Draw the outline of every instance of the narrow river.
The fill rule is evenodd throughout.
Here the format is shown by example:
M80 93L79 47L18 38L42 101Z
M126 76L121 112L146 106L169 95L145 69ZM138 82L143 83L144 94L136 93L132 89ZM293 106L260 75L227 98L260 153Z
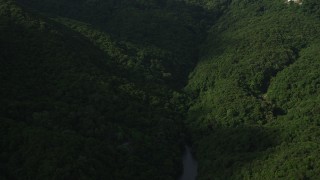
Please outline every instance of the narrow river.
M192 154L191 150L192 149L188 146L185 147L185 152L183 156L183 173L179 180L196 180L197 174L197 162L194 158Z

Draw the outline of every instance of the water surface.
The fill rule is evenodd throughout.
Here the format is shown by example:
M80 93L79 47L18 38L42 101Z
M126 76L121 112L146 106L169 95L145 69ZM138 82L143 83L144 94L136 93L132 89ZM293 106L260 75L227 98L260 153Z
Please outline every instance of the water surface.
M194 158L192 154L191 149L189 146L186 146L185 152L183 156L183 173L179 180L196 180L197 172L197 162Z

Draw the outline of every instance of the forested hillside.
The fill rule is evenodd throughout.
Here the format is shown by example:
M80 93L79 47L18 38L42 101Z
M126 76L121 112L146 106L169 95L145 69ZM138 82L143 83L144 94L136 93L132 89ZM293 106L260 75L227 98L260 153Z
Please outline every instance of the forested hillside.
M44 179L157 179L162 180L177 179L181 175L183 147L186 142L191 143L198 163L198 179L317 179L320 173L320 95L320 3L315 0L303 0L302 4L287 3L281 0L64 0L0 0L0 178L5 180Z
M0 0L0 85L1 122L0 161L1 179L149 179L175 179L180 175L183 134L182 120L186 109L183 103L187 98L179 91L186 82L186 75L192 68L197 56L197 45L201 39L200 35L204 28L199 25L200 20L206 21L200 7L193 9L185 4L172 5L154 1L152 4L129 1L125 4L117 4L119 1L84 1L80 2L66 1L20 1Z
M126 0L122 1L112 0L87 1L83 0L75 2L63 0L54 1L52 0L16 0L21 4L52 18L60 18L76 20L89 25L100 32L105 32L104 36L111 36L112 39L120 43L126 53L137 51L137 47L141 48L137 62L128 61L127 64L137 64L143 66L143 72L147 69L160 72L167 77L167 81L172 81L170 85L180 88L185 85L188 74L196 62L197 58L198 44L205 36L205 31L208 25L214 20L216 15L214 12L208 13L199 6L188 5L182 1L170 0L166 1L152 0L145 1L133 0ZM87 32L79 26L76 31L87 34L88 38L99 43L103 43L105 37L101 37L97 32L90 32L90 38ZM159 75L155 72L151 72L150 76ZM75 23L67 23L75 28ZM146 55L148 51L150 55ZM153 55L156 57L148 57Z
M317 8L320 4L316 1L303 1L302 5L280 1L230 1L222 16L212 27L206 41L201 47L201 58L195 70L190 74L190 81L186 89L190 93L196 96L188 113L188 125L192 132L198 159L200 164L199 171L199 179L317 179L320 167L319 154L320 149L319 132L320 134L319 119L320 109L319 102L320 79L319 75L320 21Z

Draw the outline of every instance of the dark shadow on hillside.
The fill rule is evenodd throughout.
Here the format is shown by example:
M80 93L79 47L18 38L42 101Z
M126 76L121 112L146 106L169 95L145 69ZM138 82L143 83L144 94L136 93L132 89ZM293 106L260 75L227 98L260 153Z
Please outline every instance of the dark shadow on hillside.
M206 36L206 30L215 20L219 13L214 11L209 11L199 6L188 4L182 1L153 1L143 2L128 0L120 1L108 0L91 2L83 1L77 2L62 0L33 0L29 1L21 0L16 1L31 9L50 16L58 16L72 19L87 23L111 35L116 41L142 48L161 48L161 53L166 52L166 57L163 61L164 73L168 73L172 74L172 80L168 83L179 89L185 86L188 75L192 70L198 61L198 46L203 41ZM151 64L152 59L146 59L146 65Z

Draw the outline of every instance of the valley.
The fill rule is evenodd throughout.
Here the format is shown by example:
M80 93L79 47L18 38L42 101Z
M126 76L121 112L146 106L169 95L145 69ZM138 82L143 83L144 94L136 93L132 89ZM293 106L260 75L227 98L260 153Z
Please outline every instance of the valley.
M278 0L120 0L0 0L0 179L8 180L43 179L93 180L114 179L160 180L189 179L317 179L320 168L319 154L320 148L319 134L320 106L320 3L314 0L304 0L302 4L288 3Z

